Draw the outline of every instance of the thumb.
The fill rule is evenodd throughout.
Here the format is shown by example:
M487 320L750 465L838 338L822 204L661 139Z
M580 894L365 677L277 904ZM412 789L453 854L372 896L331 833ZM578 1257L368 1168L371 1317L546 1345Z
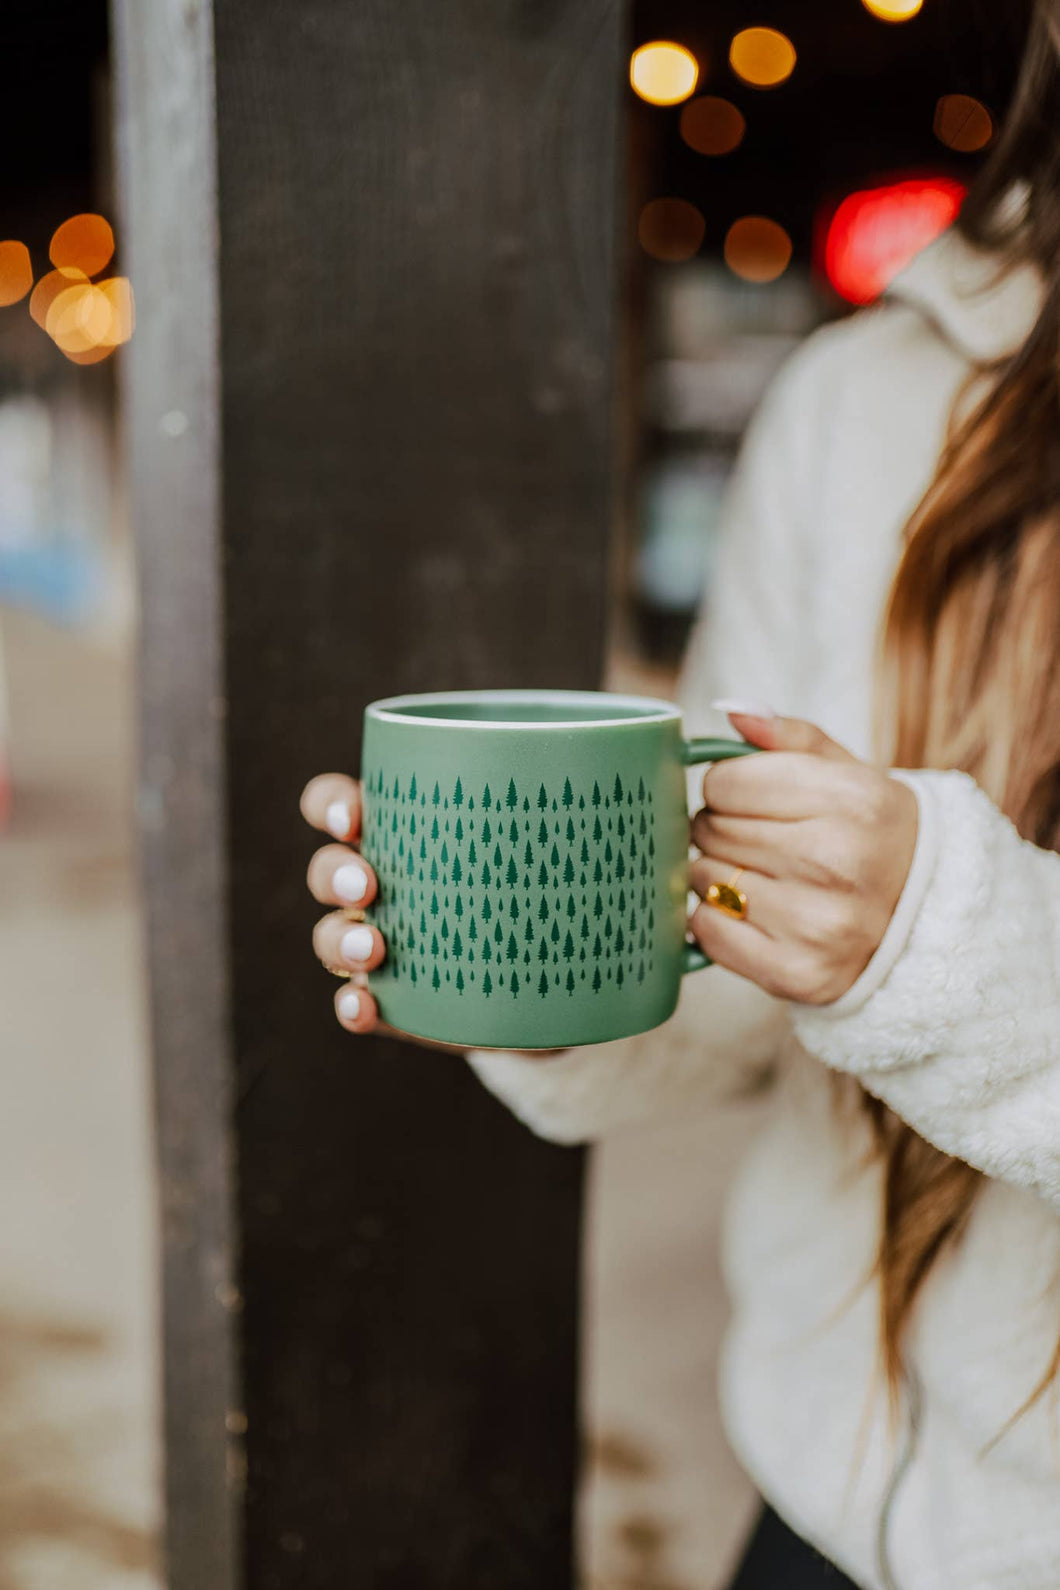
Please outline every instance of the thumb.
M816 755L829 760L849 762L857 759L816 725L805 720L781 717L759 703L743 705L739 703L723 700L712 703L715 708L726 712L734 728L749 743L762 749L797 752Z

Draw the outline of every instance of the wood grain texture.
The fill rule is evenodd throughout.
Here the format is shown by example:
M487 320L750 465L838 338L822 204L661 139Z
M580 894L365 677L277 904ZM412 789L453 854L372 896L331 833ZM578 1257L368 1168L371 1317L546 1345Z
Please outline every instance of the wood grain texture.
M357 771L362 705L386 692L481 685L593 685L601 676L611 493L611 364L616 108L621 87L619 0L412 0L398 7L376 0L219 0L217 31L231 819L248 1453L247 1568L253 1590L460 1586L462 1590L557 1590L572 1579L581 1153L538 1143L482 1091L459 1060L381 1041L352 1041L333 1024L330 980L311 962L302 867L313 845L295 809L302 780L328 766Z
M302 781L328 765L357 770L362 705L388 691L475 685L594 685L602 672L609 554L616 139L623 24L621 0L348 0L218 0L214 25L198 0L115 1L126 229L140 318L127 365L127 436L141 552L143 821L164 1200L170 1590L330 1590L335 1584L560 1590L572 1581L582 1154L537 1142L480 1089L459 1060L381 1041L351 1042L333 1023L330 982L311 959L303 866L314 843L296 815ZM246 1409L247 1485L225 1482L224 1412ZM237 1225L230 1226L229 1142L238 1158Z
M137 540L140 590L139 713L139 796L163 1232L163 1323L168 1571L172 1590L235 1590L238 1564L237 1492L226 1483L230 1467L238 1478L240 1452L227 1452L226 1410L238 1405L234 1359L233 1221L229 1132L232 1067L228 996L220 562L219 397L212 25L209 0L115 0L113 11L122 251L137 296L138 330L122 357L122 414L132 516Z

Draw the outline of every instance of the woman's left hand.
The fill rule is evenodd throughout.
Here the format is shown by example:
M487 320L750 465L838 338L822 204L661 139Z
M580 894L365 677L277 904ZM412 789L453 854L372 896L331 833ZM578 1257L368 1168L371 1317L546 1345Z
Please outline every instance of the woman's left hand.
M739 920L701 901L689 921L696 940L713 961L753 981L777 997L813 1004L832 1003L852 986L880 944L906 880L915 847L918 821L917 800L910 786L855 758L815 726L800 720L732 712L729 718L745 739L768 752L714 764L704 776L704 807L693 820L692 839L702 854L691 863L690 886L703 898L711 883L728 883L737 869L743 869L736 885L748 898L747 916Z

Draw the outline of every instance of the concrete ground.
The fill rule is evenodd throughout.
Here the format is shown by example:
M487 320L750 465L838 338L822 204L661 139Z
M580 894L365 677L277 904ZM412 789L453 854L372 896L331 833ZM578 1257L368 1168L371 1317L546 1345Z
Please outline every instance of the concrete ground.
M68 634L23 615L4 614L3 633L11 695L16 802L12 827L0 839L0 1344L0 1590L157 1590L155 1535L158 1513L154 1196L143 1002L131 836L131 679L121 651ZM615 1138L595 1155L588 1278L586 1406L591 1460L582 1510L586 1590L718 1590L754 1501L720 1434L714 1389L714 1356L724 1314L715 1261L719 1192L749 1130L750 1114L730 1109L715 1119Z
M3 630L11 704L16 792L12 826L0 839L0 1271L0 1590L148 1590L156 1585L154 1536L157 1517L153 1184L129 813L130 705L128 670L118 654L21 615L4 613Z

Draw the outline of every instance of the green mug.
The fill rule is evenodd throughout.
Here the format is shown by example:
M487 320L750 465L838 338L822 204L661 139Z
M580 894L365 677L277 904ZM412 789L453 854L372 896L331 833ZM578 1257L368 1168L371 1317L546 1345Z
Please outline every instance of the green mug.
M487 690L401 695L373 702L365 709L362 757L363 853L378 874L379 892L369 914L386 939L386 959L367 979L384 1021L408 1033L473 1048L562 1048L629 1036L662 1024L675 1010L682 974L711 964L686 934L689 844L685 766L738 756L755 749L742 741L683 737L680 710L671 702L621 694L558 690Z

